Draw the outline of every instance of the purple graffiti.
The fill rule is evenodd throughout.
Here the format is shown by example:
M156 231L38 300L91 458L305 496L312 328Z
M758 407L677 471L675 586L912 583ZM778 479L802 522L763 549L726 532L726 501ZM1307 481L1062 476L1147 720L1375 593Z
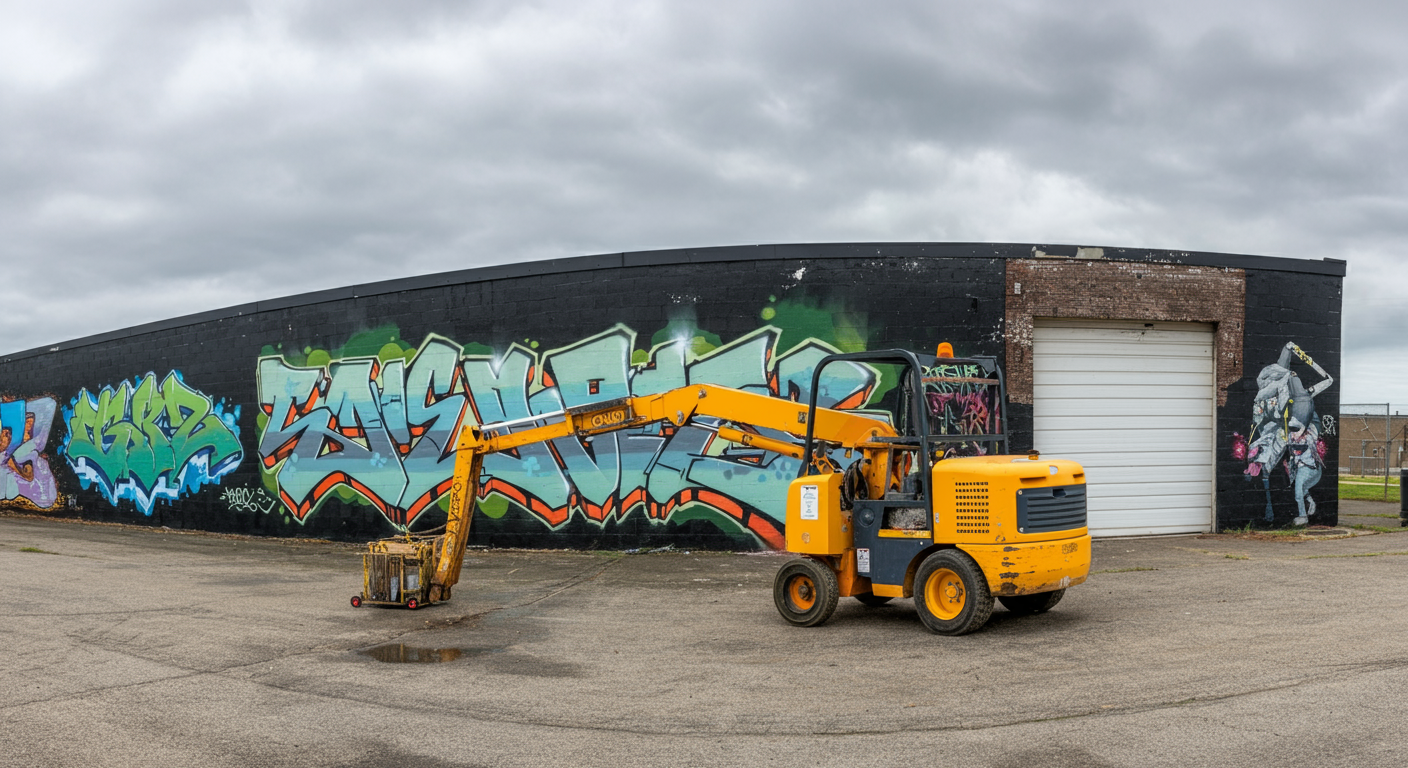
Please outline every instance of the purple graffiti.
M52 398L44 397L28 401L16 400L0 402L0 501L23 500L41 509L50 509L55 506L58 496L54 475L44 454L53 418L57 410L57 402Z
M988 396L986 392L954 393L941 393L929 392L927 396L931 414L942 424L956 427L955 431L965 434L984 434L988 429L991 411L987 402Z
M925 400L929 410L930 433L937 438L947 435L978 435L993 434L1000 431L997 403L997 388L990 385L980 366L968 364L940 365L924 370ZM959 442L940 441L944 446L944 458L972 455L985 455L988 449L983 443L975 441Z

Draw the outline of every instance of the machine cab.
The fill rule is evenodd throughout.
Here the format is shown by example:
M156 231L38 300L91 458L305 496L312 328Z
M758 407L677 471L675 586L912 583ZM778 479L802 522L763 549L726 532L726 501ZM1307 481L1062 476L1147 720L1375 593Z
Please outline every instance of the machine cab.
M934 466L947 458L997 454L1006 451L1004 382L995 357L955 358L945 344L939 356L917 355L902 349L826 356L814 370L802 473L789 500L788 550L805 554L841 556L849 546L855 549L856 575L869 578L877 585L903 585L915 555L934 544L936 522L951 530L954 521L941 521L936 514L940 509L963 509L964 498L935 506ZM866 413L889 424L895 435L874 438L846 452L815 439L809 427L815 420L820 381L827 366L840 364L864 365L875 373L876 383L868 401L852 412ZM829 462L842 472L812 474ZM815 511L830 508L834 520ZM981 490L973 488L970 495L980 502Z

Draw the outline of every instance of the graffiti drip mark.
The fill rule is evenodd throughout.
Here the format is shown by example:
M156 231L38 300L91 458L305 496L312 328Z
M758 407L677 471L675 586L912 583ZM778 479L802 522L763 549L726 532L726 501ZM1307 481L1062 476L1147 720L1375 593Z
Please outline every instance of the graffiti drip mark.
M47 459L44 454L57 405L53 398L44 397L26 401L17 400L0 402L0 501L23 500L43 510L53 509L59 499L55 479Z
M218 481L238 466L243 457L238 431L239 406L227 407L185 384L179 371L172 371L159 382L154 372L114 387L106 386L95 395L83 388L62 413L70 431L61 449L86 490L94 485L113 506L121 499L131 499L144 515L150 515L156 499L172 500Z
M461 345L431 334L410 359L347 358L320 366L296 366L275 355L259 360L259 402L264 415L259 450L263 471L275 474L282 503L301 523L340 486L353 489L397 526L408 525L450 489L456 437L461 425L531 419L520 430L538 425L529 417L616 398L654 394L690 384L707 383L806 401L815 364L836 349L812 338L777 356L778 328L766 327L702 355L694 354L688 338L665 342L642 354L635 351L636 333L623 325L568 346L540 353L517 344L498 355L464 354ZM787 486L800 466L796 460L715 440L714 423L675 428L659 425L599 435L588 439L564 438L485 457L478 500L496 496L520 506L553 530L577 515L600 525L640 508L652 520L665 521L688 506L703 506L728 518L769 546L780 547ZM860 407L878 380L874 369L848 362L827 367L818 400L825 407Z

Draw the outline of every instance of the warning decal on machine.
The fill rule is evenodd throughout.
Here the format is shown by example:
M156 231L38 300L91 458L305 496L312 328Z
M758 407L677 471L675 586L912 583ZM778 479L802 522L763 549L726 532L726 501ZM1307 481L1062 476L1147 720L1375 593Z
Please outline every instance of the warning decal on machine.
M866 548L860 548L856 550L857 556L857 571L860 573L870 573L870 549Z
M804 520L819 520L819 490L817 485L802 485L800 489L801 493L800 517Z

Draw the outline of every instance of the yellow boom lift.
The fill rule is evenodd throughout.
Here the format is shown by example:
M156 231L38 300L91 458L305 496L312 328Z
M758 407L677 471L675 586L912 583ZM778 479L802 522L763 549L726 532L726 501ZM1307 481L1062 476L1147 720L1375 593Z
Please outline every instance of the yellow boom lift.
M608 432L660 423L704 426L726 441L801 459L800 475L788 486L785 549L801 556L781 566L774 581L774 602L783 619L797 626L819 626L831 616L841 597L853 597L869 607L911 596L923 623L935 633L959 635L984 626L997 599L1013 612L1034 613L1051 609L1069 587L1087 579L1091 557L1083 468L1074 461L995 453L1006 446L1005 390L995 358L954 358L946 343L937 357L898 350L829 355L817 364L806 404L709 384L587 405L512 422L464 427L460 434L446 527L442 536L373 541L364 557L364 589L351 602L415 608L449 599L460 574L484 456L561 437L582 439ZM876 411L845 411L817 406L824 368L834 364L870 365L890 385Z

